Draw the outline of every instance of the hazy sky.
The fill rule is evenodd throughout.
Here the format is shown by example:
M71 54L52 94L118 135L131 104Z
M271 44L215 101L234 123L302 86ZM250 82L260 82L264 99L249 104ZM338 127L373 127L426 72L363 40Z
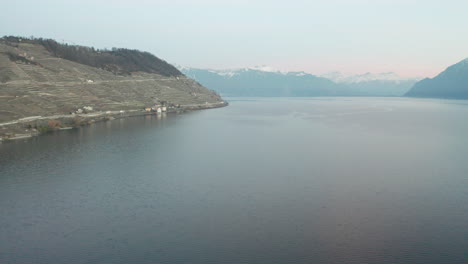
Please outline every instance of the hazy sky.
M262 65L268 65L281 70L305 71L316 74L337 71L348 73L379 72L393 71L405 76L433 76L448 66L468 57L468 0L332 0L322 1L280 0L260 1L232 0L131 0L19 0L1 2L0 35L14 35L44 37L100 48L123 47L149 51L169 62L185 66L220 69Z

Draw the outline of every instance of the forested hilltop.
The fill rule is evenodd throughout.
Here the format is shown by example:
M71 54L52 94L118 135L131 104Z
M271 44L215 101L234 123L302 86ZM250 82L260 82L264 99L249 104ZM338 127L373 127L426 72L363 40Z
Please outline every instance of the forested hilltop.
M148 52L141 51L122 48L113 48L112 50L100 49L77 45L71 45L64 43L60 43L52 39L36 38L25 38L13 36L5 36L0 40L6 44L18 47L19 43L28 43L43 46L53 56L86 65L106 70L119 75L128 75L134 72L141 72L154 73L166 76L179 76L183 74L172 65Z

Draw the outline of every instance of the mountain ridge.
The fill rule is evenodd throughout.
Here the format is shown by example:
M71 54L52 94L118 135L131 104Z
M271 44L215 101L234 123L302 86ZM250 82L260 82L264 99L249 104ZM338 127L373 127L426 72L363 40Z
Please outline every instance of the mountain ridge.
M412 88L405 96L412 97L438 98L461 99L468 99L468 57L459 62L450 66L433 78L426 78L416 83Z
M402 81L418 81L422 79L418 77L402 77L397 74L393 72L387 72L375 73L367 72L362 74L358 74L346 75L339 72L330 72L330 73L319 75L322 77L327 78L335 82L340 83L356 83L372 81L391 81L395 82Z
M219 70L211 69L201 69L179 66L178 68L185 74L198 81L207 87L227 96L400 96L407 92L417 80L411 79L399 78L396 81L394 73L392 76L395 80L379 79L375 77L352 82L341 82L302 71L289 72L274 70L270 67L265 66L234 69Z

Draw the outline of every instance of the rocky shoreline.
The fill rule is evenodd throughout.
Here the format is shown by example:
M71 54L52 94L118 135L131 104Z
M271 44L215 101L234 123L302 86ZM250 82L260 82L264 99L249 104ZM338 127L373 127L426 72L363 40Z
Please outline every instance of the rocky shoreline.
M32 138L30 137L38 136L51 131L55 131L66 130L86 126L96 122L107 121L135 116L154 115L158 115L158 113L148 112L143 109L134 109L136 110L102 111L84 114L55 115L46 117L38 116L27 117L12 121L3 123L0 123L0 143L14 140ZM222 100L221 102L200 104L182 105L167 109L167 113L181 113L191 111L224 107L228 105L228 103Z

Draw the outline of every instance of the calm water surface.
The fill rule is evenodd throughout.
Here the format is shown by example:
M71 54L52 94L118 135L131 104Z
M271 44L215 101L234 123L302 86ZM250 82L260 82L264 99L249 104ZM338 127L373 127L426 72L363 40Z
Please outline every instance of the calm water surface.
M411 263L468 263L468 101L444 101L391 98L232 99L229 107L164 117L138 117L95 124L90 127L0 145L0 263L172 263Z

